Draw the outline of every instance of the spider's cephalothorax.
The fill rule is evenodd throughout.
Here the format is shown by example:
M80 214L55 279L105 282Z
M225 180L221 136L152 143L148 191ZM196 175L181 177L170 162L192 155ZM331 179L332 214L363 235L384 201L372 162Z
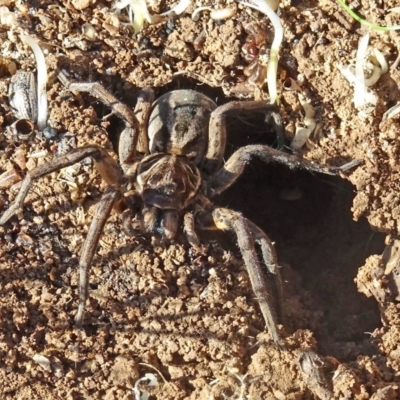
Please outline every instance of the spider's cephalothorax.
M134 110L121 103L98 83L70 83L65 74L60 72L58 77L71 91L88 91L113 109L125 121L125 128L121 134L118 153L120 165L102 148L92 145L75 149L45 165L37 167L26 176L17 197L0 219L0 224L5 224L22 205L33 181L41 177L90 157L104 180L109 184L97 206L80 258L80 298L76 321L78 325L82 325L88 292L88 279L89 269L105 224L115 202L120 198L128 180L133 190L131 207L122 212L122 225L128 234L150 233L160 235L168 239L174 238L182 225L189 243L194 246L200 244L195 229L219 229L234 232L255 294L267 326L275 342L281 343L276 324L276 314L267 290L265 278L265 267L273 277L277 287L278 305L282 300L282 285L275 252L270 240L263 231L239 213L228 209L213 206L210 198L222 192L238 179L251 158L256 157L267 163L273 161L284 163L292 168L304 168L319 172L327 172L323 168L295 156L271 148L265 145L250 145L239 148L223 166L226 138L225 117L233 113L254 111L271 112L274 108L263 101L234 101L218 107L208 97L191 90L178 90L165 94L153 104L153 92L148 88L141 92ZM256 244L260 248L261 261L256 250Z
M211 114L217 107L213 101L204 95L192 90L178 90L167 93L162 96L155 102L149 119L148 132L150 153L154 153L161 152L171 154L184 156L198 166L199 166L203 159L208 146L208 124Z

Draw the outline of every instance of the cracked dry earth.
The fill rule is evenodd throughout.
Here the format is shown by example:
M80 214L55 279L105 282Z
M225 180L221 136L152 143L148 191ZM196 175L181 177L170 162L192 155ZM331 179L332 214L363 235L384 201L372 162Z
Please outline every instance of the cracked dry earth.
M124 236L117 211L108 220L90 274L90 297L84 330L77 329L72 321L77 308L78 259L95 206L105 188L89 159L39 180L29 194L23 209L0 229L0 399L169 399L400 399L400 347L399 278L400 272L399 117L384 120L383 114L399 101L398 33L371 32L370 44L382 51L391 68L372 88L379 100L374 111L362 119L352 103L353 89L336 68L354 59L359 39L367 32L332 1L282 1L279 15L285 31L278 73L278 87L283 88L291 77L313 106L318 129L301 152L305 158L331 167L358 158L362 163L342 177L287 171L285 167L252 162L235 185L217 199L216 203L239 211L263 228L275 243L285 283L285 323L279 327L287 350L276 348L265 328L234 238L220 234L201 236L203 246L195 251L182 239L162 246L150 238ZM58 81L53 70L58 67L68 71L74 81L99 81L124 102L134 107L138 87L152 86L158 95L176 88L192 88L210 95L219 105L235 98L268 98L265 87L254 86L248 76L249 52L256 61L262 40L269 46L274 33L266 17L231 0L197 0L181 16L149 25L134 37L124 13L117 15L108 0L73 0L66 2L30 1L25 15L22 2L2 0L0 4L0 125L0 211L8 208L27 172L72 149L89 143L101 145L112 153L123 124L114 116L103 119L111 111L89 95L68 92ZM29 142L19 142L6 135L6 129L15 120L7 98L10 79L17 69L35 70L31 50L19 40L22 33L35 37L44 51L50 75L47 85L51 125L58 131L56 137L47 141L40 133ZM229 152L248 143L274 143L274 136L266 129L263 116L229 120ZM280 108L288 144L294 136L295 126L302 123L303 111L297 91L282 90ZM395 1L361 0L351 5L377 25L396 24ZM212 20L207 10L194 22L190 15L198 6L231 7L236 15L224 20ZM148 1L152 15L171 9L173 1ZM255 40L255 31L266 32L260 43ZM96 34L87 37L89 25Z

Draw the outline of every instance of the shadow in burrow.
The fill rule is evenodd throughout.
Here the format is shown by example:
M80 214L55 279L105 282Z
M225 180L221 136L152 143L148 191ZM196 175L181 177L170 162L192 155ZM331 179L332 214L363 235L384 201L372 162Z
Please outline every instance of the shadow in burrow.
M285 324L288 331L303 328L312 330L318 341L320 352L334 356L344 361L355 359L358 354L372 354L379 352L370 339L370 333L382 325L377 303L358 292L354 281L358 270L371 254L381 254L384 248L384 234L373 232L365 219L353 221L351 210L355 189L350 183L341 177L314 173L304 170L291 170L284 165L266 164L258 160L252 160L236 183L216 199L217 204L239 211L265 231L275 244L285 283ZM271 145L277 140L272 129L265 129L264 116L255 114L250 119L236 118L230 122L227 152L231 153L241 146L254 143L265 143ZM343 164L350 160L333 160L334 165Z

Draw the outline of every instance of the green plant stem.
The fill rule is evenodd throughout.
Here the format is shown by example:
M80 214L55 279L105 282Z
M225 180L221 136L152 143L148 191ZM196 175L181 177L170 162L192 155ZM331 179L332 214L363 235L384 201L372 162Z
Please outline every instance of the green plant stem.
M342 0L337 0L340 5L344 8L347 13L357 21L362 24L371 28L378 31L385 31L400 30L400 25L384 26L379 26L372 23L362 18L356 13Z

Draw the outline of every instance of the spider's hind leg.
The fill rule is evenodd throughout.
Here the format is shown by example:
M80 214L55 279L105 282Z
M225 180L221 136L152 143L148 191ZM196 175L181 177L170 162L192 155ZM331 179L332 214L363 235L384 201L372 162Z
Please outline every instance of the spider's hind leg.
M276 255L271 242L261 229L249 221L239 213L229 209L221 208L214 208L210 214L206 213L200 216L202 229L207 229L210 217L217 228L226 231L231 231L236 235L239 248L246 266L254 293L259 303L261 311L268 329L273 339L280 347L284 347L281 339L278 334L276 313L273 300L268 292L268 284L266 280L265 273L259 261L255 247L255 242L259 243L261 248L263 260L269 270L273 275L277 284L278 301L282 301L282 282L276 260Z

